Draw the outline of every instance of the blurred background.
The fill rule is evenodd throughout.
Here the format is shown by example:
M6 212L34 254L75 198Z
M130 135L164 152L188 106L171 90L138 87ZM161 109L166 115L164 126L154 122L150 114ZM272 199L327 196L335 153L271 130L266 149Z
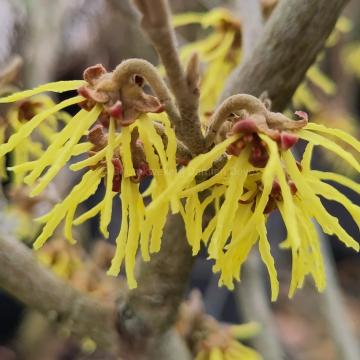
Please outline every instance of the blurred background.
M0 91L28 88L50 81L82 78L82 71L88 66L101 62L109 71L125 58L142 57L158 65L157 55L141 31L137 14L128 0L0 0ZM352 0L346 9L325 50L318 59L315 74L310 73L295 95L290 109L309 111L312 120L325 123L330 126L343 128L359 138L360 95L360 1ZM279 300L271 305L270 333L279 341L285 352L284 358L310 360L339 359L336 354L336 343L329 318L332 307L327 298L315 291L312 281L308 281L292 300L288 299L287 294L290 275L290 256L276 246L272 246L279 271L281 294ZM22 354L18 359L75 359L73 352L63 348L55 341L49 345L49 329L39 317L0 290L0 360L12 359L13 351ZM196 261L189 290L197 287L203 294L207 312L219 320L234 323L251 320L252 309L247 304L264 298L262 290L268 291L267 275L255 255L250 260L248 269L256 269L232 293L224 288L218 288L218 277L212 273L211 262L206 260L205 251ZM334 297L339 296L344 306L344 317L340 318L348 325L356 342L360 343L360 261L358 255L347 249L335 239L325 237L323 242L325 250L329 253L330 270L335 272L329 285ZM25 191L14 187L11 177L2 184L8 204L1 204L7 208L8 218L0 219L0 226L17 226L19 237L30 244L38 230L31 220L34 216L44 213L56 199L66 193L77 180L69 171L63 171L55 182L53 192L47 193L47 198L31 203ZM236 20L237 0L222 1L212 0L170 0L174 13L197 12L209 12L216 7L229 8ZM97 251L104 253L107 249L94 249L94 245L100 236L95 222L80 228L79 233L85 249L92 253L91 260L97 262ZM180 46L207 37L214 29L193 25L178 28L178 39ZM358 229L347 212L339 205L332 202L325 202L329 212L339 218L341 223L355 239L360 240ZM318 150L313 166L322 170L331 169L354 176L342 163ZM283 225L278 217L273 215L269 227L269 236L273 244L279 243L285 236ZM43 257L48 262L46 254L54 259L63 248L55 239L54 244ZM276 0L262 0L264 17L268 17L276 4ZM360 205L360 196L346 189L340 188L355 204ZM71 259L90 257L77 249L67 250ZM110 245L118 229L120 221L113 220ZM96 203L98 193L86 203L89 208ZM220 69L218 75L214 69L212 77L223 76ZM0 114L5 117L7 109L0 109ZM94 290L98 284L86 284ZM46 347L47 351L39 351L39 347Z

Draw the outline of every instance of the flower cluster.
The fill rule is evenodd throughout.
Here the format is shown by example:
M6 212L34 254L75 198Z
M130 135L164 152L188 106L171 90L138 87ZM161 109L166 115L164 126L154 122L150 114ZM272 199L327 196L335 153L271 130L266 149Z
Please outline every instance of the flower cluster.
M27 136L21 140L13 150L10 162L13 167L40 157L44 151L44 147L48 146L58 131L60 125L67 124L70 118L67 112L59 111L55 114L51 114L38 126L34 132L33 136ZM4 118L0 120L0 144L6 142L8 135L18 131L22 126L36 116L54 107L56 105L50 97L43 95L38 95L28 99L22 99L11 105ZM6 166L5 162L6 158L2 156L0 162L0 178L4 180L7 178ZM22 184L24 173L19 171L14 176L13 183L18 184Z
M242 60L241 24L237 18L228 10L224 8L215 8L205 13L196 13L192 12L175 15L173 21L174 27L179 27L194 24L199 24L204 29L211 29L211 33L203 39L184 45L180 52L181 58L185 63L192 53L196 51L199 55L200 60L204 66L201 83L201 101L200 108L203 119L206 123L208 116L214 109L228 76ZM319 65L321 58L309 69L306 75L306 80L299 86L292 99L295 108L305 108L312 112L317 112L321 109L321 105L313 91L314 86L319 89L326 95L334 95L336 91L335 83L321 70ZM350 31L352 26L350 20L345 17L340 17L333 31L326 44L328 48L336 45L339 41L342 35ZM352 50L347 52L352 54L348 58L349 68L356 67L356 46L354 46ZM268 10L272 11L272 6L263 3L263 10L265 14Z
M356 152L360 152L360 142L343 131L308 123L306 113L297 112L298 120L292 120L282 114L270 111L269 104L249 95L236 95L227 99L211 116L205 140L210 149L187 162L177 156L179 146L170 120L173 113L171 96L165 84L154 67L145 61L133 59L123 62L110 74L100 64L89 68L84 72L84 80L52 83L1 98L0 103L31 101L45 91L59 92L77 90L79 94L33 114L31 118L18 126L6 142L0 146L0 159L20 146L47 121L70 105L78 104L82 109L68 120L62 129L53 133L48 146L35 160L26 160L9 168L16 174L20 174L26 184L30 185L32 195L37 195L43 191L72 157L86 153L86 158L71 164L70 169L74 171L84 170L78 183L63 201L54 206L51 211L37 220L45 225L33 245L37 250L53 235L57 227L64 221L64 237L74 244L73 228L100 214L100 229L105 237L109 236L108 227L112 218L113 201L121 201L121 226L116 241L116 249L108 274L116 276L124 262L129 287L133 289L137 285L134 273L136 255L139 251L146 262L150 259L150 254L160 250L163 230L168 212L180 213L184 220L188 241L195 256L203 245L207 246L209 257L215 261L214 271L220 272L220 283L232 289L234 281L240 279L241 266L256 243L270 276L273 301L278 297L279 286L275 264L266 232L267 219L275 211L280 211L287 230L287 237L281 247L290 249L292 257L292 278L289 295L302 285L307 274L312 275L319 290L325 287L325 276L320 247L313 220L317 221L326 233L336 235L345 245L358 250L360 245L347 234L336 219L327 212L321 201L321 197L341 203L360 226L359 208L326 181L334 181L359 193L359 185L339 174L315 171L311 167L313 146L321 146L336 154L356 171L360 172L360 165L353 155L337 144L332 138L340 140ZM102 182L106 185L103 197L93 208L76 217L79 206L96 192ZM308 145L301 161L297 161L291 150L299 139L307 141ZM140 187L142 180L152 177L151 185L141 194ZM210 206L215 210L211 217L205 214ZM146 83L154 94L143 91Z
M327 128L321 125L307 123L307 115L301 111L296 113L301 119L297 121L292 120L279 113L274 113L269 110L257 99L248 95L235 95L227 100L213 116L213 128L216 128L220 114L223 121L228 118L222 126L228 130L228 138L222 141L206 154L200 155L189 163L187 167L180 170L177 176L167 189L147 207L146 213L155 211L170 199L171 194L179 193L181 198L185 199L185 207L179 211L183 214L189 242L195 255L199 251L201 242L207 246L209 257L215 260L214 270L221 272L220 283L232 289L234 280L240 280L241 268L253 246L258 243L260 254L268 270L272 287L272 300L276 299L280 290L275 266L266 232L266 225L269 215L276 209L280 211L287 230L287 239L281 245L291 250L292 258L292 279L288 296L293 296L295 290L301 287L307 274L312 274L319 291L325 288L325 275L319 242L313 220L317 222L327 234L334 234L347 246L359 251L359 245L341 226L336 218L329 214L321 202L320 197L341 203L360 227L360 209L334 187L324 181L328 180L335 181L359 193L358 184L338 174L311 170L312 151L314 146L321 146L337 155L358 172L360 171L360 164L355 158L326 135L338 138L359 152L360 144L355 138L340 130ZM226 150L228 154L226 164L217 174L198 184L194 185L194 177L211 168L213 163ZM300 138L307 141L308 145L300 163L295 158L291 149ZM215 214L203 230L205 208L214 204ZM237 111L241 111L241 116L234 115Z
M254 337L261 331L260 326L254 322L238 325L233 325L221 323L205 313L200 292L192 291L188 300L181 305L179 317L176 326L178 332L186 341L193 353L196 360L210 360L215 359L219 360L226 359L237 359L260 360L263 357L251 348L241 343Z
M57 204L51 211L37 220L45 224L34 244L35 249L40 248L53 234L58 225L64 220L64 235L71 243L75 242L72 233L72 227L100 214L100 231L108 238L108 226L111 220L113 200L120 193L122 212L121 230L116 240L117 246L109 274L117 276L124 258L130 288L136 286L134 275L135 256L140 243L144 259L149 259L149 252L158 250L164 224L168 209L163 207L160 218L148 218L144 227L144 201L139 189L139 184L145 177L153 175L153 183L147 194L152 198L156 198L170 182L170 176L176 172L176 139L166 114L159 114L155 122L147 114L164 112L164 107L157 97L145 93L143 88L147 79L129 67L128 63L124 62L112 73L108 73L100 64L89 68L84 73L84 81L61 81L40 86L32 90L23 91L0 99L0 103L26 101L30 102L39 94L46 91L59 92L77 90L79 95L70 98L33 114L26 122L21 124L4 144L0 145L0 158L22 146L36 129L40 129L50 119L68 106L78 104L82 109L73 116L62 129L54 134L46 150L38 154L38 159L23 162L10 168L14 173L24 175L24 182L33 187L31 193L32 197L42 192L71 158L84 153L88 154L87 158L71 165L71 170L77 171L86 169L79 182L62 202ZM103 179L106 189L103 199L91 209L75 219L75 215L79 205L96 192ZM166 101L166 90L162 82L157 81L155 88ZM155 68L148 64L149 86L153 80ZM142 66L146 68L146 63L139 60ZM134 68L140 68L135 60ZM166 147L162 138L166 137ZM176 199L172 205L176 208Z
M173 21L174 26L178 27L193 24L199 24L205 29L210 28L212 31L209 36L201 40L193 42L182 47L180 53L181 60L187 62L193 52L196 52L199 56L199 60L205 65L201 80L200 111L205 121L211 111L212 112L223 88L226 79L231 72L241 61L241 29L239 21L234 17L229 10L222 8L216 8L206 13L187 13L175 15Z
M77 289L83 292L90 293L104 301L115 301L118 289L122 284L116 279L105 275L104 271L108 265L114 250L112 246L104 242L98 241L94 246L90 254L88 254L79 246L73 246L69 244L61 238L57 238L46 244L41 250L36 253L38 260L45 266L50 268L58 276L68 281Z

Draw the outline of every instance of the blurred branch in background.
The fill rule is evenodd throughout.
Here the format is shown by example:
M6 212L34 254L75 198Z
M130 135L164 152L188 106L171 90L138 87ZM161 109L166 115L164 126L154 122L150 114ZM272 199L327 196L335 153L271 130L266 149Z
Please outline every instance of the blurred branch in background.
M268 299L269 297L264 285L264 274L258 254L253 252L249 257L242 270L242 282L236 286L235 295L239 313L243 314L245 321L255 321L261 324L261 331L259 335L252 340L254 346L260 353L265 355L265 360L273 360L284 359L284 352L278 339L278 334Z
M1 36L0 47L0 65L4 65L9 59L13 52L14 43L18 35L18 30L24 19L25 15L23 8L18 0L8 1L10 0L0 0L0 32Z
M352 329L351 322L345 309L342 291L339 285L336 270L331 249L329 245L329 239L324 235L318 226L317 229L321 243L325 266L327 279L327 285L324 293L319 295L321 306L320 312L321 311L328 325L334 344L336 345L337 355L339 359L350 360L356 360L360 358L360 349L359 344L354 335Z
M249 58L255 47L256 43L259 39L261 35L263 28L263 24L262 7L261 0L255 0L251 1L243 0L235 0L235 9L239 15L241 21L242 31L242 46L244 59L243 61Z
M10 233L6 233L3 227L0 237L0 278L1 288L19 300L24 304L30 308L38 310L47 317L53 316L56 322L68 325L71 332L79 336L90 336L102 347L110 348L116 345L116 334L112 325L113 312L110 305L103 304L75 290L68 284L59 278L49 270L45 269L35 258L30 250ZM1 216L5 216L2 212Z
M22 41L23 45L23 55L27 60L25 64L25 87L33 87L49 81L54 78L59 57L62 52L62 44L63 24L64 20L68 13L70 1L66 0L57 2L46 0L35 0L26 2L27 8L27 30Z
M266 24L263 35L257 44L251 56L234 71L228 80L220 101L235 93L248 93L258 97L266 90L273 105L273 110L280 111L288 104L294 92L304 77L306 72L315 60L317 55L323 48L325 43L348 0L321 0L314 2L300 2L296 0L282 0L276 7Z

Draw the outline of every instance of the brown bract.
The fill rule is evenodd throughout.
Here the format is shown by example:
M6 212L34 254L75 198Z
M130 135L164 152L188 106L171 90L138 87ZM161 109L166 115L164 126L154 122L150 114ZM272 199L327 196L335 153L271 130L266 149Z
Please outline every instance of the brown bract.
M307 123L307 115L303 112L297 112L296 115L300 117L300 120L293 120L280 113L273 112L269 109L270 104L266 99L262 101L252 95L241 94L232 96L223 102L217 110L212 116L206 137L207 142L210 147L212 142L218 142L233 134L241 134L240 138L228 147L228 153L234 155L238 156L245 147L250 148L250 156L249 161L256 167L264 167L268 159L268 154L266 146L260 138L259 134L265 134L278 143L280 150L287 150L294 146L298 140L296 131L304 127Z
M127 126L131 124L143 113L158 113L164 111L164 107L160 102L157 97L147 94L144 90L144 79L140 76L135 74L129 77L128 81L119 85L116 81L112 73L107 72L102 65L98 64L87 68L84 73L84 79L87 83L78 89L79 94L87 99L81 105L84 109L89 110L97 104L101 104L104 109L101 119L102 123L107 127L109 117L115 118L118 126Z

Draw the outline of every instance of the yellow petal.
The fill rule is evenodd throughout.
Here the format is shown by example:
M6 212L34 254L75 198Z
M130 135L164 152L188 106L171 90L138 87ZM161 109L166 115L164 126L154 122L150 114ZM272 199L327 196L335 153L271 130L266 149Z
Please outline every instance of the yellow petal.
M312 170L310 175L317 177L318 179L325 180L333 181L346 187L347 187L357 193L360 194L360 184L342 175L331 172L327 172Z
M121 198L122 210L120 231L116 239L116 250L109 269L106 274L113 276L117 276L120 273L121 265L125 256L125 250L128 231L129 202L128 189L125 184L130 180L122 176L121 189L122 189Z
M66 214L66 212L71 205L73 199L78 193L83 191L88 185L94 183L101 175L101 169L94 170L96 171L91 170L86 173L82 178L80 182L75 186L67 197L60 203L55 206L45 217L47 221L41 233L34 243L33 245L34 249L38 249L43 246L47 239L52 236L53 232L63 219Z
M334 234L347 246L359 251L359 245L340 225L337 219L329 214L323 206L320 200L314 193L311 187L306 183L299 170L294 159L290 153L284 151L283 156L287 169L292 179L295 183L298 191L305 200L303 203L310 215L314 216L325 232L331 235Z
M357 151L360 152L360 143L358 140L348 133L340 129L330 128L320 124L310 123L309 122L305 128L305 129L320 132L331 135L346 143L352 147Z
M147 211L152 211L163 204L164 201L168 201L174 194L178 194L186 185L191 183L197 174L201 171L205 171L209 169L212 165L215 160L225 151L228 146L238 138L238 135L234 135L229 138L221 143L215 146L212 150L205 154L201 154L192 160L186 167L181 169L177 175L169 185L165 191L161 193L159 197L156 199L148 206Z
M4 156L7 153L11 151L22 141L28 137L29 137L33 130L37 128L48 116L62 109L80 102L84 99L80 96L77 96L63 101L52 108L46 110L40 113L35 116L29 121L24 124L16 133L11 136L7 143L0 145L0 157Z
M44 189L57 174L70 158L74 147L78 142L85 132L97 119L103 108L97 105L86 115L78 125L72 136L61 151L56 159L44 176L42 176L37 185L32 191L30 195L33 196L37 195L43 191Z
M0 98L0 103L6 103L18 101L40 93L49 91L50 92L55 92L60 93L68 91L77 89L87 83L82 80L75 80L73 81L60 81L41 85L31 90L27 90L20 92L15 93L6 97ZM84 98L81 97L83 101Z
M120 149L121 157L123 164L124 169L123 170L123 176L126 177L131 177L136 175L133 165L132 160L131 153L132 155L131 146L131 130L127 127L123 127L121 131L122 133L121 144Z
M342 148L334 142L320 135L311 132L307 130L302 130L297 133L301 138L314 144L314 145L318 145L322 146L335 153L353 167L360 173L360 165L353 155Z
M271 300L276 302L279 292L279 282L277 276L277 272L275 266L274 259L271 254L270 244L267 238L267 234L265 222L265 215L262 220L258 226L257 226L259 234L259 249L261 257L263 261L267 268L269 274L271 286Z
M107 229L111 221L113 192L112 190L113 186L114 168L113 161L112 163L114 153L115 131L115 120L111 118L110 121L108 136L108 144L106 154L106 185L104 199L104 206L101 212L100 223L100 230L105 237L109 237L109 233Z

